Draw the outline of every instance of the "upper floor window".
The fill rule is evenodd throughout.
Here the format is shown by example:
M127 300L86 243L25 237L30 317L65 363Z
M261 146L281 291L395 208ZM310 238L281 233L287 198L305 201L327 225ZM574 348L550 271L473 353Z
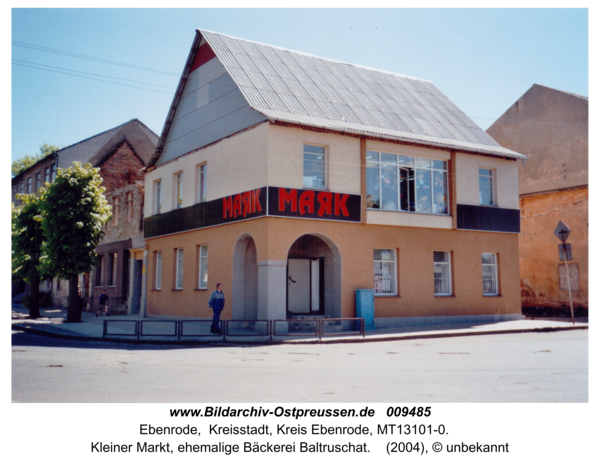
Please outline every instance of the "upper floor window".
M198 167L198 202L203 203L201 202L206 202L207 196L207 164L203 164Z
M304 156L303 179L303 184L304 188L317 189L325 189L325 148L323 147L308 145L304 145Z
M175 196L174 194L175 202L175 208L181 208L183 203L183 174L184 173L180 172L175 174Z
M396 266L396 250L392 249L374 249L373 255L374 261L374 291L375 295L397 295Z
M448 178L447 161L414 157L373 151L368 150L367 155L367 207L372 209L437 214L448 214Z
M50 167L50 180L52 183L55 179L56 175L56 165L54 164L53 163Z
M133 192L131 191L126 194L126 199L127 217L126 222L131 222L133 217Z
M451 268L451 259L450 252L442 251L433 251L434 265L434 294L437 296L443 296L452 295Z
M50 168L48 167L45 168L44 181L45 183L49 183L50 181Z
M24 184L22 181L19 185L19 193L22 193L20 194L24 193Z
M114 197L113 218L113 225L116 226L119 224L120 202L120 198L117 196Z
M479 188L480 204L483 205L492 206L495 204L494 185L494 170L481 168L479 170Z
M27 181L27 193L30 194L32 193L32 179L30 176Z
M36 193L38 189L39 190L40 187L41 175L42 174L38 173L36 175L35 189Z
M499 294L498 287L497 262L497 255L494 253L482 253L482 265L483 287L483 294L487 296L495 296Z
M160 214L161 212L162 200L162 180L158 180L154 182L154 213L156 214Z

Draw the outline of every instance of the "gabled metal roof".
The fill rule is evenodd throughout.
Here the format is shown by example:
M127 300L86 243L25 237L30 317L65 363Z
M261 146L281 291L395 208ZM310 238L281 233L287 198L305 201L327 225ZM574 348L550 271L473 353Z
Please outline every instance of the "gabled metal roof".
M432 82L424 80L322 58L299 52L262 44L204 30L199 31L238 86L251 107L273 120L277 120L356 133L457 149L461 149L516 158L526 158L525 156L502 147L444 95Z
M198 29L180 84L184 84L201 38L206 41L235 83L251 108L263 114L270 120L315 127L350 133L511 158L526 158L526 156L502 147L495 141L429 81L318 57L307 54ZM176 94L156 152L149 164L150 167L158 160L178 103Z

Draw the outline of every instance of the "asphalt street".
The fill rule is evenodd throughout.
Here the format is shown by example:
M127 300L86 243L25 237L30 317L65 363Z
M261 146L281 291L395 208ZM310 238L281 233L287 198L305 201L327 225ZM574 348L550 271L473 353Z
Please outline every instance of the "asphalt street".
M17 331L12 334L12 402L228 402L412 402L588 402L588 330L562 332L505 334L364 343L346 343L327 345L273 345L251 346L225 344L200 347L168 347L156 345L139 346L114 343L56 339Z

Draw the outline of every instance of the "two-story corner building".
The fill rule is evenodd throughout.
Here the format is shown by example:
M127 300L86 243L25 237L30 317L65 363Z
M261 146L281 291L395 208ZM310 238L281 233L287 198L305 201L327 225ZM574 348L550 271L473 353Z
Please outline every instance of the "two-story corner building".
M330 60L198 29L156 151L147 168L144 230L148 252L148 314L209 317L207 302L217 283L223 283L226 295L225 318L252 320L288 319L302 316L355 317L355 289L375 289L375 325L385 326L471 320L502 320L520 317L518 245L519 222L518 163L525 156L499 146L430 82Z
M529 159L525 165L519 164L519 185L522 231L519 237L522 305L534 314L539 311L569 309L569 283L571 288L574 307L588 310L588 214L589 210L588 159L588 98L541 85L535 84L514 103L487 131L496 140L506 147L527 155ZM572 246L573 261L568 263L569 277L567 281L567 264L560 262L557 247L561 243L553 233L560 220L572 228L568 241Z
M92 300L105 288L109 295L111 308L130 302L129 307L138 308L143 303L140 265L144 248L142 227L143 223L144 177L142 170L150 159L156 147L158 136L136 118L121 125L54 152L12 179L13 195L17 193L34 193L48 182L53 182L58 168L68 168L76 161L98 167L103 180L104 194L113 209L113 220L105 228L105 236L97 248L101 264L92 273L80 276L79 286L81 296L97 307L97 302ZM40 291L52 291L54 303L66 307L68 295L68 281L55 280L41 284ZM131 281L129 275L135 276ZM134 261L129 258L135 256Z

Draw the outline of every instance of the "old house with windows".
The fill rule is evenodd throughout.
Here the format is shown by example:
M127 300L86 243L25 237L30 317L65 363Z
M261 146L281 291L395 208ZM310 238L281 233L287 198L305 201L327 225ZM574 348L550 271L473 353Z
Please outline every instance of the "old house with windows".
M75 160L99 168L105 190L104 194L112 207L113 219L105 228L105 236L97 248L100 265L90 274L80 276L79 282L80 294L88 303L97 304L97 297L105 288L110 298L109 303L111 308L121 307L136 311L145 303L143 296L142 264L144 247L143 232L143 210L144 198L143 169L152 156L159 137L136 118L121 125L59 150L49 155L13 179L13 193L34 193L47 182L53 182L58 168L69 168ZM55 279L41 285L40 291L51 291L55 305L67 306L69 281ZM25 188L25 192L20 192L22 184ZM36 187L29 189L29 182Z
M570 308L566 264L560 262L557 247L560 242L553 233L557 225L561 220L572 229L568 241L572 245L573 259L569 264L569 277L574 307L588 310L588 198L589 194L588 175L588 98L535 84L512 105L487 131L493 138L506 147L529 156L527 163L519 165L519 192L522 230L519 239L521 286L522 305L526 310L535 313Z
M518 164L525 156L499 145L428 81L326 59L198 29L154 156L146 168L144 235L148 253L148 314L208 317L207 300L217 283L223 283L227 299L224 318L252 320L355 316L355 289L374 289L375 323L379 327L459 321L486 321L519 318L518 237L519 229Z

